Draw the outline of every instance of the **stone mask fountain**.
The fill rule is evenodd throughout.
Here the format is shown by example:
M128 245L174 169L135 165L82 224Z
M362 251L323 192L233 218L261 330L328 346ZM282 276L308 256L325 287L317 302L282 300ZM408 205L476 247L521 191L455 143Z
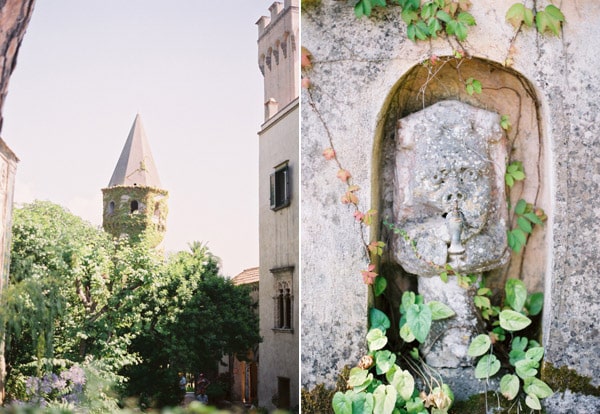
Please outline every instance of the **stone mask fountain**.
M506 240L507 216L504 179L506 160L506 142L501 128L499 115L458 101L442 101L399 120L397 126L393 202L393 212L396 225L408 233L408 240L400 235L394 235L391 245L395 260L409 273L418 276L418 288L426 302L436 300L445 303L456 312L456 316L446 321L434 323L428 341L420 347L427 363L432 367L454 369L473 365L466 352L476 329L477 319L470 292L458 285L456 277L451 277L446 284L439 277L440 273L449 267L458 273L479 275L483 272L503 267L510 259Z

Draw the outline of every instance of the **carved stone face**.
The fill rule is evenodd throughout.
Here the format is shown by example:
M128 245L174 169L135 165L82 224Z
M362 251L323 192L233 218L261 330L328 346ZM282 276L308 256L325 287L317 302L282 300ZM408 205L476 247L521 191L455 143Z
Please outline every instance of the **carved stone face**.
M424 276L431 276L441 273L439 268L448 263L462 272L477 272L500 266L507 257L505 226L506 213L503 182L505 158L504 146L500 143L502 136L497 115L459 102L446 100L401 120L398 132L399 144L396 159L396 179L394 190L394 210L397 225L408 233L412 241L408 242L401 238L395 239L394 250L398 261L408 272Z

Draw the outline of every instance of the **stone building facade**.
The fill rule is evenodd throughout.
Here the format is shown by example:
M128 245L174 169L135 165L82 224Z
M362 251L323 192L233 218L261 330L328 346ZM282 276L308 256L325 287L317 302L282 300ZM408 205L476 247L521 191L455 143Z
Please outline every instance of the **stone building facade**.
M539 340L546 349L541 377L559 392L544 401L548 412L560 413L580 404L586 412L598 411L600 402L586 399L585 388L577 384L588 382L596 396L600 385L600 361L597 338L600 303L596 282L600 259L600 211L597 207L600 181L600 113L598 109L600 56L590 51L600 44L600 5L591 0L559 3L566 20L557 36L524 26L515 29L505 17L514 0L472 2L471 12L478 25L469 27L465 43L445 36L431 41L410 41L398 5L374 9L371 17L358 18L346 2L323 0L302 11L302 45L312 54L311 89L302 91L302 230L302 387L309 389L322 382L332 387L344 365L354 366L366 350L367 312L376 300L360 276L371 260L365 254L355 218L339 200L347 188L336 176L339 167L321 155L333 142L338 158L358 187L359 210L378 209L379 220L365 231L366 240L386 239L381 221L393 212L389 206L392 198L385 170L390 163L399 120L443 100L452 99L508 117L513 125L506 132L509 159L523 161L526 178L507 193L512 205L521 198L544 209L549 219L531 232L525 248L489 279L498 293L507 277L520 278L530 291L543 291L545 300ZM406 289L415 281L399 277L389 279L399 290ZM481 81L482 93L469 93L468 79ZM533 2L538 12L550 5L551 1ZM581 379L560 385L559 376ZM511 213L507 226L516 226L516 217Z
M143 232L152 247L160 247L166 231L166 222L168 211L168 192L162 188L146 134L139 113L135 119L114 171L107 188L102 189L103 195L103 228L116 238L126 235L133 241L138 241Z
M258 363L259 358L258 345L254 348L248 350L247 354L240 358L235 355L230 355L225 358L227 361L219 367L227 370L232 380L231 393L231 399L234 401L239 401L248 406L257 405L258 401L258 372L259 368ZM231 279L234 285L244 285L250 287L250 295L253 303L257 305L255 312L259 313L259 267L255 267L246 269Z
M299 75L298 46L299 26L299 13L298 0L286 0L283 4L279 2L272 3L269 16L263 16L258 21L258 64L264 79L264 98L265 120L259 132L259 244L260 266L260 331L263 341L260 345L260 364L258 386L259 405L270 410L277 408L292 409L299 406L299 257L298 242L299 222L299 104L298 97Z

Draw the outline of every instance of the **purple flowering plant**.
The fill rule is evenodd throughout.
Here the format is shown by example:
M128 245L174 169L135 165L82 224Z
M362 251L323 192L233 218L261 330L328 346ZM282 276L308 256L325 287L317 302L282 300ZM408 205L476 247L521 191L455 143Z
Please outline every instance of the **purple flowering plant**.
M51 402L58 402L78 404L82 400L86 379L84 370L78 365L73 365L67 370L61 371L58 375L54 373L49 373L45 374L41 377L33 376L27 377L25 383L28 402L40 406L46 406Z

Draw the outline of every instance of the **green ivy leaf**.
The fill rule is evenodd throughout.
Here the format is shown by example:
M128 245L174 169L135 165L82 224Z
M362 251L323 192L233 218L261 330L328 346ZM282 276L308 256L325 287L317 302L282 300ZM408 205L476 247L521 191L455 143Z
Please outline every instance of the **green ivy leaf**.
M415 360L419 360L419 351L417 347L413 347L409 352L410 356Z
M482 287L484 288L479 288L477 291L477 295L482 296L487 295L491 295L491 289L486 287Z
M405 324L401 327L400 332L400 336L405 342L409 343L415 341L415 337L409 327L408 324Z
M516 3L511 6L508 10L505 17L508 22L515 28L518 28L525 19L525 11L526 9L524 5L520 3Z
M500 322L500 326L504 329L508 331L517 331L521 330L525 328L531 324L531 320L523 314L516 312L512 310L503 310L499 316Z
M511 174L505 174L505 179L506 185L510 188L512 188L514 184L514 180Z
M372 11L372 4L371 0L361 0L355 5L354 9L356 17L359 18L363 16L370 16Z
M536 25L538 32L543 34L546 30L550 30L554 35L559 36L560 34L561 21L564 21L564 17L558 8L554 7L556 6L548 5L544 11L538 11L535 17ZM562 16L562 19L556 17L557 15L556 10L558 10L559 15Z
M476 22L474 18L470 13L466 12L461 12L457 17L457 21L465 25L470 26L476 25Z
M463 23L461 22L457 22L456 28L454 29L456 38L460 41L462 41L466 40L468 34L468 30L467 26ZM474 84L474 86L476 91L477 91L477 89ZM481 91L477 92L481 94Z
M443 10L439 10L436 14L436 17L442 21L446 23L449 23L452 19L450 15L444 11Z
M465 84L466 88L468 94L471 95L476 92L480 94L482 91L482 87L481 82L471 77L466 80ZM458 34L457 37L458 39Z
M366 338L368 343L369 351L373 351L378 350L384 347L387 343L387 338L382 330L377 328L369 330Z
M387 287L387 282L386 278L380 275L378 275L375 279L373 286L375 296L379 296L384 292Z
M371 308L369 311L369 322L371 328L378 328L384 332L391 327L390 321L387 315L383 312L375 308Z
M519 170L519 164L521 164L520 162L516 161L517 162L512 162L512 163L508 165L506 171L510 173L512 173ZM504 114L503 117L505 116Z
M396 389L392 386L382 384L377 387L373 393L374 401L374 405L373 414L391 414L393 411L395 406L397 395Z
M379 376L386 373L394 366L396 359L396 355L388 350L380 351L375 353L375 359L376 371Z
M374 408L374 399L373 394L365 392L361 392L359 393L354 393L352 396L352 413L372 413Z
M519 361L525 359L526 357L526 353L522 350L516 349L514 349L510 351L509 356L509 362L513 367Z
M527 299L525 306L528 311L530 315L534 316L538 315L541 311L543 307L544 297L543 293L537 292L530 295Z
M353 388L355 392L359 392L364 390L370 385L373 380L373 374L368 372L368 370L364 370L358 367L353 367L350 371L349 377L347 382L349 386Z
M540 366L537 362L527 358L515 362L515 369L516 373L520 378L524 379L531 377L535 377L537 374L537 368Z
M537 396L529 394L528 394L525 401L527 406L535 410L541 410L541 405L539 400Z
M525 179L525 173L522 171L515 171L510 175L512 176L514 180L521 181Z
M427 20L435 15L436 11L437 11L437 7L434 3L430 2L423 4L422 8L421 9L421 17L423 20Z
M540 399L550 397L554 393L550 387L544 382L534 377L524 379L524 391L529 395L534 395Z
M455 312L448 306L440 302L436 301L431 301L427 303L431 311L432 320L439 320L448 318L454 316Z
M416 397L406 402L406 410L407 410L409 414L419 414L423 412L424 410L424 404L422 400L418 397Z
M440 279L445 283L449 282L448 281L448 273L445 271L440 274Z
M526 358L528 358L534 361L540 362L543 357L544 353L544 348L542 347L534 347L529 349L528 349L526 353ZM541 397L539 398L543 398L545 397Z
M416 37L420 39L421 40L426 40L429 36L429 29L424 21L420 20L413 24L415 24L416 31L415 32Z
M519 313L523 308L527 299L527 290L524 282L518 279L511 278L506 281L505 286L505 290L506 296L505 303L513 309Z
M543 223L541 219L533 212L528 212L523 215L523 217L527 218L530 221L535 224L542 225Z
M517 224L520 229L524 232L530 234L531 234L533 229L531 224L527 219L522 216L521 216L517 218Z
M409 307L406 314L407 318L407 324L410 328L410 330L417 340L421 343L425 341L430 331L432 320L432 314L430 308L426 305L421 304L421 305L414 304Z
M511 125L510 120L508 115L502 115L500 120L500 124L501 128L508 131L510 129ZM510 170L510 165L509 168Z
M420 0L395 0L400 6L403 9L417 10L420 6Z
M524 19L524 23L529 27L532 27L534 19L533 10L529 8L526 8L525 11Z
M525 212L527 205L526 201L523 199L519 199L515 207L515 213L518 215L523 215Z
M437 34L441 29L442 31L442 27L439 20L435 18L431 18L427 23L428 31L431 37L435 39L436 37L437 39Z
M353 414L352 405L352 400L351 396L354 391L350 390L345 393L339 392L339 391L335 393L332 402L332 406L335 414Z
M518 395L520 387L520 383L519 379L516 375L512 374L507 374L502 377L500 384L500 391L504 397L508 399L508 400L512 400Z
M470 345L468 349L468 355L472 357L476 357L484 354L490 349L491 345L491 341L489 336L485 334L481 334L474 338Z
M478 295L473 298L474 302L475 305L480 309L486 309L491 307L491 303L488 297Z
M494 375L499 371L500 367L500 361L492 354L488 354L483 356L478 362L475 369L475 377L478 379L483 379L488 378Z
M418 20L418 14L413 10L409 10L411 9L404 8L402 11L401 16L402 20L408 25L414 21Z
M511 347L514 350L519 350L524 352L527 347L528 343L528 341L526 337L521 337L517 336L512 340Z
M555 6L550 4L545 8L545 12L552 18L557 21L561 22L565 22L565 17L561 10Z
M521 249L526 243L526 233L523 232L520 228L516 228L511 231L514 243L514 248L512 244L511 247L515 252L519 252Z
M408 371L397 369L389 382L396 390L400 396L404 401L409 401L414 391L415 383L413 376Z
M455 35L457 27L459 23L455 20L451 20L448 22L446 22L446 33L449 35Z
M406 313L408 308L416 302L416 296L414 292L410 291L405 291L402 296L400 310L401 313L404 314Z

